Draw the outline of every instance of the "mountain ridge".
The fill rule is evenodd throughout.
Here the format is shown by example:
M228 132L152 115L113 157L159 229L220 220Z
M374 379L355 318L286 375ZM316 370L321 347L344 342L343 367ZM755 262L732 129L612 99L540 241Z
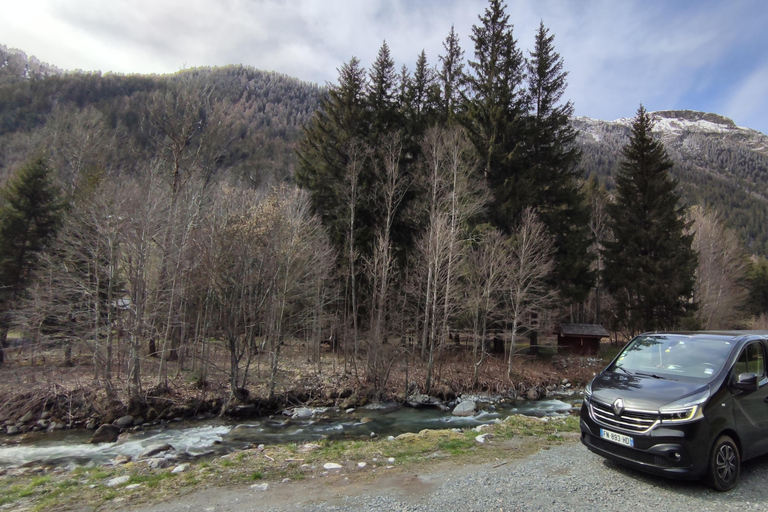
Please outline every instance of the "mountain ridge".
M238 135L236 156L227 163L230 175L249 186L292 179L296 161L295 149L303 126L317 107L324 88L289 76L242 66L190 69L167 75L122 75L63 71L26 55L23 51L0 46L0 178L23 160L35 140L41 140L43 128L59 109L66 107L78 111L94 107L113 124L119 120L130 123L137 115L132 110L165 83L192 77L199 83L207 84L235 107ZM749 252L768 255L768 136L754 129L737 126L734 121L720 114L682 109L669 109L651 113L655 122L654 131L663 141L674 163L672 174L679 181L682 198L688 205L699 204L718 211L727 226L738 232ZM572 125L578 130L577 143L582 151L581 168L586 179L594 175L611 190L622 156L621 150L629 140L631 117L607 121L582 116L572 118Z
M678 180L683 199L689 205L697 204L719 212L727 226L737 231L750 251L759 254L768 254L768 214L768 136L756 130L737 126L731 119L718 114L688 110L665 110L651 113L654 123L654 133L661 138L673 162L672 175ZM584 117L576 117L571 122L578 132L577 141L582 151L582 167L587 176L594 175L611 189L622 158L621 150L629 140L632 119L622 118L611 122Z

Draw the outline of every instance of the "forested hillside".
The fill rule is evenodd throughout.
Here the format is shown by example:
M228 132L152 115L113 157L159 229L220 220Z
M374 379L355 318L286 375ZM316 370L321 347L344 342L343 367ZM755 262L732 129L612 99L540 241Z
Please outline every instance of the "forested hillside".
M303 125L317 108L321 91L319 87L281 74L240 66L190 69L171 75L126 75L76 72L64 73L27 56L22 52L0 46L0 182L5 182L9 172L39 147L51 145L51 134L57 126L67 125L67 118L90 117L93 122L103 123L103 129L126 142L130 140L146 146L147 126L142 124L151 96L182 82L214 101L225 111L229 138L227 154L217 164L217 171L226 173L229 178L252 187L271 182L280 182L291 178L296 161L294 150ZM141 172L142 163L129 156L118 166L122 172Z
M282 75L241 66L187 70L173 75L159 76L123 75L91 73L67 73L16 50L0 46L0 180L4 181L13 165L17 165L43 140L45 124L65 113L77 113L93 108L113 127L122 125L128 134L140 131L140 112L151 93L175 81L191 80L214 96L230 103L236 145L221 165L231 177L249 186L292 179L297 160L295 150L301 130L319 104L322 88ZM679 179L684 200L689 204L705 205L720 211L726 225L736 231L750 253L768 255L768 138L760 132L738 127L729 119L715 114L687 111L654 112L657 130L662 137L675 163L673 175ZM611 189L621 156L620 149L629 139L629 120L605 121L581 117L572 120L579 133L578 143L583 152L581 163L587 177L594 174Z
M700 205L715 209L721 214L725 224L736 231L750 252L762 255L768 254L768 136L754 130L738 127L730 119L714 114L689 111L660 111L652 114L655 121L655 133L660 136L675 164L671 172L679 181L683 198L689 205ZM621 148L628 142L630 131L629 120L603 121L581 117L572 120L579 133L579 143L583 151L582 165L588 175L595 174L612 189L621 157Z

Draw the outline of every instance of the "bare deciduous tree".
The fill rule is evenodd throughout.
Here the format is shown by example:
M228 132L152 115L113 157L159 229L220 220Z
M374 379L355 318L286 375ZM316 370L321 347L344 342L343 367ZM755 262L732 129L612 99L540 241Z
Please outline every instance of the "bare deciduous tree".
M150 169L147 175L129 181L124 185L121 193L126 199L123 209L120 213L124 220L124 234L122 250L127 293L126 307L128 316L126 326L130 345L128 386L130 406L139 406L143 401L141 396L142 356L142 343L157 336L152 330L154 310L150 298L155 295L154 291L157 281L157 270L151 263L158 257L155 241L161 237L164 230L162 222L162 208L166 201L165 189L158 185L158 176Z
M510 270L507 275L506 290L507 307L510 313L511 335L508 357L508 375L511 376L513 355L515 349L517 332L523 327L533 328L535 319L545 310L552 306L555 300L555 294L546 283L547 278L552 271L554 263L553 258L554 247L552 238L548 233L544 225L533 210L529 208L524 211L520 221L512 236Z
M350 300L350 312L352 327L353 355L352 359L355 373L358 378L357 367L359 344L359 306L358 285L359 287L357 262L359 255L356 248L357 218L357 211L361 198L360 176L366 162L370 157L370 149L366 148L361 142L354 141L349 144L349 160L347 164L345 178L345 201L348 212L347 240L346 241L347 249L346 253L347 261L348 289Z
M165 232L159 240L160 258L158 282L154 299L156 310L164 313L156 316L156 328L161 337L160 363L158 374L158 385L167 386L167 359L176 359L186 328L183 321L183 289L187 284L188 267L185 258L190 236L201 216L206 194L219 161L233 140L226 130L228 118L224 103L214 100L212 89L188 82L184 87L179 86L156 92L149 100L144 127L145 134L155 145L155 160L169 194L166 210Z
M745 317L742 306L747 296L747 291L742 284L747 270L747 261L737 236L723 226L716 213L709 212L698 206L690 209L689 215L692 222L691 229L694 233L693 249L698 253L698 263L694 293L694 301L699 305L695 315L703 329L725 329L734 327Z
M474 387L478 382L480 369L486 357L486 343L489 326L499 318L507 274L510 270L509 241L498 229L489 229L476 240L465 264L465 287L466 307L471 319L471 323L473 331Z
M376 170L378 191L380 195L378 199L379 217L375 238L373 254L368 262L368 268L372 290L371 297L371 325L368 341L368 354L367 377L377 391L384 388L394 359L387 357L385 353L385 343L387 335L387 318L391 287L393 280L394 261L392 243L392 227L399 208L409 186L409 182L402 172L401 161L404 140L402 134L396 133L384 137L380 144L380 160Z
M208 214L202 242L197 246L204 263L198 267L208 291L207 296L212 301L210 333L224 337L230 356L230 384L232 397L244 401L248 395L247 389L248 375L253 358L261 352L269 355L268 393L271 400L274 396L282 345L303 330L312 329L324 296L322 289L330 275L335 258L326 235L317 218L310 215L308 199L298 191L282 188L264 196L252 191L222 189L215 209Z
M424 276L421 348L422 359L428 359L426 389L430 390L435 359L435 350L441 348L449 334L449 322L456 310L456 294L454 288L456 269L462 256L461 234L468 218L480 211L486 198L482 188L472 179L473 164L471 146L461 130L457 128L447 130L436 127L427 131L422 142L422 153L426 158L424 179L426 192L424 206L426 210L427 228L416 247L422 269L420 274Z

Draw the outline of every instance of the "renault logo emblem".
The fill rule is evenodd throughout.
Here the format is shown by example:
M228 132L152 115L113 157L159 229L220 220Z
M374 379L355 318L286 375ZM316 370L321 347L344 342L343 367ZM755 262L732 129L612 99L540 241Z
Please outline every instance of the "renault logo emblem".
M623 400L622 398L618 398L613 402L612 406L612 410L616 416L621 416L625 409L625 405Z

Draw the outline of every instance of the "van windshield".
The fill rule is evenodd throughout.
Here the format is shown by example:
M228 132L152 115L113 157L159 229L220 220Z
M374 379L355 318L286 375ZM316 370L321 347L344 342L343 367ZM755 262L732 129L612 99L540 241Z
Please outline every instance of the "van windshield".
M621 371L627 373L640 374L675 379L683 376L708 380L719 372L734 346L731 341L720 338L694 338L676 335L648 335L637 337L626 346L615 361L613 371Z

